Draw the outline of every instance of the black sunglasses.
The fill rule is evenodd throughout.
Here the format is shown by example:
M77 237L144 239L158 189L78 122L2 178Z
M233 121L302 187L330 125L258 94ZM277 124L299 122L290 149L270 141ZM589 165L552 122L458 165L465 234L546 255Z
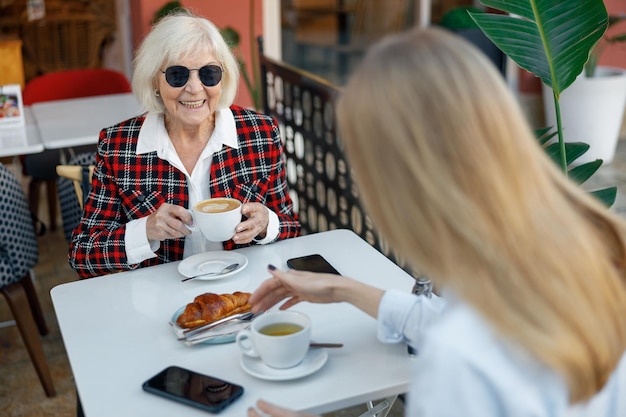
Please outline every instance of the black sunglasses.
M177 65L168 67L165 71L160 71L165 74L165 79L169 85L175 88L179 88L185 86L188 82L191 71L198 71L198 75L200 80L205 86L209 87L217 85L222 80L222 68L216 65L207 65L197 69L190 69L184 66Z

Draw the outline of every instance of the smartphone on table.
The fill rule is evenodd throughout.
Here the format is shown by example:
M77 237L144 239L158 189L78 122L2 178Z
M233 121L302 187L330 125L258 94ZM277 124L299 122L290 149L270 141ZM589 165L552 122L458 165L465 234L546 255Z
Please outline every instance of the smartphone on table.
M287 264L289 268L302 271L307 271L323 273L330 273L338 275L341 275L324 257L319 254L313 254L287 260Z
M213 413L219 413L243 394L244 390L242 386L176 366L170 366L146 381L142 386L144 391Z

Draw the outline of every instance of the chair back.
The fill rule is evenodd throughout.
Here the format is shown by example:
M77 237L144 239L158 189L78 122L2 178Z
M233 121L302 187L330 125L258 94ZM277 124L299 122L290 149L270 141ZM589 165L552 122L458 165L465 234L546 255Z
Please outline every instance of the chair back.
M58 183L58 190L64 234L68 242L70 242L73 231L79 223L83 212L84 202L88 195L91 187L91 178L93 174L96 156L94 152L80 153L71 158L67 165L58 165L56 171L59 176Z
M111 18L108 6L102 5L98 11L97 6L87 4L92 2L71 2L59 0L53 1L47 0L46 5L46 14L44 18L31 21L26 20L21 27L24 51L25 61L34 66L33 73L39 74L71 69L101 67L104 46L113 39L115 28L115 20Z
M56 171L59 176L67 179L72 180L77 199L80 207L84 208L84 201L89 192L89 187L95 166L93 165L57 165Z
M32 217L28 202L19 181L7 167L0 163L0 288L4 287L19 281L25 277L38 260L38 246Z
M102 68L68 70L48 73L31 79L25 86L23 94L23 101L25 105L30 105L35 103L63 99L67 99L121 93L128 93L132 91L130 83L124 74L114 70Z
M335 118L335 102L339 91L337 87L320 77L285 63L269 58L262 53L262 40L259 40L260 59L264 112L276 119L283 137L286 162L286 176L290 192L301 223L303 234L314 233L340 228L350 229L402 267L404 262L393 254L387 243L380 237L359 198L359 190L351 175L351 170L344 153Z

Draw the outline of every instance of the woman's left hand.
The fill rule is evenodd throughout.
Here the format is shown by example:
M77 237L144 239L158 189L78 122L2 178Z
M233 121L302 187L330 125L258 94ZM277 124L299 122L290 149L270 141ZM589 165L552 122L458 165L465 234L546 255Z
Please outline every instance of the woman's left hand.
M241 213L247 218L236 227L236 233L233 238L234 242L238 244L246 244L250 242L256 237L263 238L266 236L269 219L268 210L262 203L246 203L242 205Z
M316 417L314 415L302 412L298 412L281 407L275 405L262 400L259 400L256 405L262 414L258 412L255 408L251 407L248 410L248 417L259 417L263 416L282 417Z

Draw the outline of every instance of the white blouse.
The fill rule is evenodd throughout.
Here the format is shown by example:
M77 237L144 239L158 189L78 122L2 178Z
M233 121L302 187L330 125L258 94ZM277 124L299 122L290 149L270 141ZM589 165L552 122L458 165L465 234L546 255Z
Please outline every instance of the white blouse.
M445 309L441 298L430 299L390 289L384 295L379 308L379 338L383 341L411 341L418 351L413 370L411 387L409 395L407 416L416 417L493 417L626 417L626 354L622 359L618 367L604 388L585 404L569 405L567 385L561 376L515 346L499 337L481 317L469 305L459 302L449 302Z
M226 108L216 112L215 127L210 139L201 154L191 174L188 173L173 146L166 130L162 114L148 113L139 133L137 148L137 155L156 151L159 158L166 160L186 175L189 186L189 207L198 202L210 198L210 190L205 186L209 181L212 158L213 154L221 149L224 145L234 148L238 148L238 141L234 117L230 109ZM160 241L148 241L146 227L147 217L127 222L125 236L126 252L129 263L136 264L150 258L156 257L156 252L160 246ZM185 241L183 258L199 253L215 250L223 250L222 242L208 242L199 231L186 236ZM256 243L261 244L272 242L279 234L279 222L277 214L268 208L269 220L266 237Z

